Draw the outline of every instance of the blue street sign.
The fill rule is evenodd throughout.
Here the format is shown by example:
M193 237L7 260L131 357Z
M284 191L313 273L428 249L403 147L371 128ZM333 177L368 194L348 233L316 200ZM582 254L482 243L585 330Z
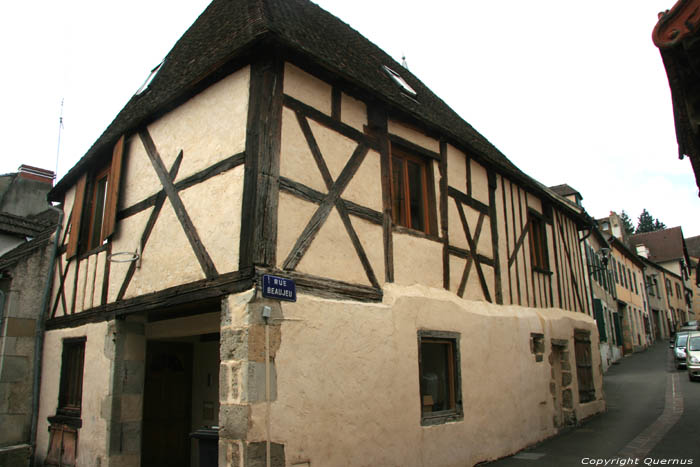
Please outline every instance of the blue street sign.
M270 275L263 275L263 280L262 291L263 297L268 298L296 302L296 287L293 280Z

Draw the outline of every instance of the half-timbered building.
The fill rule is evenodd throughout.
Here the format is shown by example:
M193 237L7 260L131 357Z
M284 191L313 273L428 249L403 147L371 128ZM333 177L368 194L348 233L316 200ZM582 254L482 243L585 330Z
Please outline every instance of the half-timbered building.
M526 175L400 64L338 19L305 0L214 0L172 49L145 88L136 93L93 146L50 193L64 205L65 217L46 332L36 456L48 465L146 465L199 465L208 434L218 435L218 465L257 465L268 457L273 465L465 465L510 454L604 408L598 338L578 233L591 224L587 214ZM264 298L263 277L296 284L296 302ZM199 440L187 435L203 427Z

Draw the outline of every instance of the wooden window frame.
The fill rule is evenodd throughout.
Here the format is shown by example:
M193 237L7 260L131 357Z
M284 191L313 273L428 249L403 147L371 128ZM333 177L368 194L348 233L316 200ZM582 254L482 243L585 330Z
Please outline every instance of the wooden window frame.
M460 334L455 332L423 330L418 330L418 362L419 368L418 379L421 413L421 426L428 426L463 420L464 414L462 400L460 352ZM423 344L446 345L448 350L447 359L448 374L446 383L449 393L449 409L440 411L424 411L425 395L422 388L423 370Z
M392 142L389 160L390 164L390 192L392 219L394 225L403 227L433 236L437 236L436 204L435 200L433 164L431 159L417 154L397 144ZM415 164L419 167L422 186L419 191L423 213L423 228L412 225L412 218L410 210L410 203L411 187L409 183L408 165L406 161ZM396 207L399 187L395 186L394 176L395 158L404 162L401 172L403 204L397 211Z
M102 245L105 239L103 236L103 226L105 219L107 195L109 189L110 171L110 167L106 166L95 173L90 182L90 195L87 207L88 220L85 247L86 251L92 250ZM102 180L104 183L104 190L101 195L101 201L97 195L99 194Z
M550 274L551 272L549 258L549 253L547 237L546 219L539 213L533 210L528 210L530 230L529 234L530 240L530 249L531 263L533 271Z
M82 400L82 392L84 376L84 365L85 357L86 337L78 337L63 339L58 401L56 415L74 418L80 418L81 414Z

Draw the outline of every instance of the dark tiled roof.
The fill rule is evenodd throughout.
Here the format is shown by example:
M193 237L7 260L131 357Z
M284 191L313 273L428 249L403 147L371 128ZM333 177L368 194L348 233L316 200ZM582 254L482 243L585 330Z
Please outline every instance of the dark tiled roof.
M683 237L681 227L677 227L651 232L634 235L630 237L630 241L631 245L636 246L642 244L649 249L649 259L654 262L659 263L671 260L685 258Z
M74 183L93 158L111 156L110 148L122 134L133 132L140 126L148 122L193 91L196 85L235 58L243 57L258 45L263 44L294 50L344 80L440 132L515 179L527 183L537 191L551 197L548 190L520 171L503 154L459 116L416 77L384 52L345 23L307 0L214 0L174 46L145 92L132 98L87 153L56 186L49 197L55 200ZM417 93L416 100L408 99L381 68L386 65L398 72Z
M43 231L48 225L46 220L44 219L33 217L24 217L6 213L0 213L0 231L14 235L23 236L34 236Z
M55 227L48 227L34 237L31 241L23 243L11 250L0 256L0 272L13 266L23 259L29 256L39 249L42 248L48 244L55 230Z
M697 65L697 58L700 54L700 30L697 12L700 7L700 0L678 0L671 10L660 14L659 20L652 33L652 39L660 51L670 87L679 155L681 159L685 156L689 157L695 174L696 184L700 189L700 139L697 134L698 118L691 110L700 97L700 91L697 85L700 75Z
M572 195L576 195L581 198L582 198L581 194L576 190L567 184L563 184L554 186L548 188L553 191L559 195L564 197Z
M689 255L700 259L700 235L695 237L686 238L685 241L688 252Z

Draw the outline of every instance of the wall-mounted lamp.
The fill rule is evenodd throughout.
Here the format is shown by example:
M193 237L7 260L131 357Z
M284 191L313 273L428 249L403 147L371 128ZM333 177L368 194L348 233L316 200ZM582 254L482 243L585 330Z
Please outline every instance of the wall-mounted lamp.
M611 249L604 247L595 252L595 256L599 259L601 265L597 266L591 265L589 274L593 274L599 271L603 271L607 270L607 268L610 258L611 253Z

